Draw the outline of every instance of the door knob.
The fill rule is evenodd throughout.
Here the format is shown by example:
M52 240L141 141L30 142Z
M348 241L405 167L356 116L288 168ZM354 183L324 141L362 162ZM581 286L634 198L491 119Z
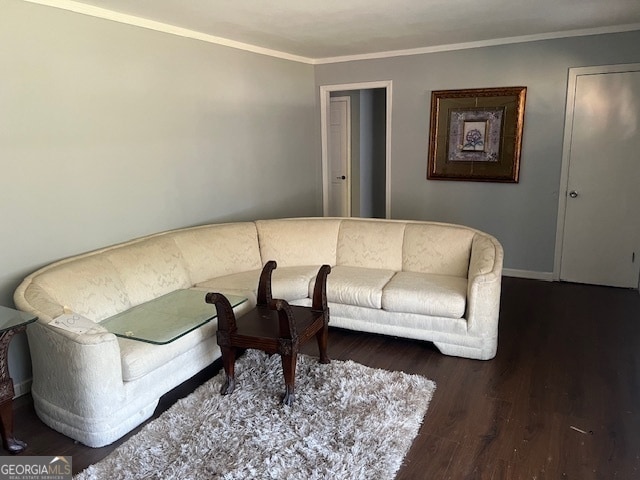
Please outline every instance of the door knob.
M575 198L579 196L577 195L579 195L577 191L573 190L574 191L569 192L569 196L572 198Z
M347 178L345 177L347 176L344 175L336 177L338 179L343 179L343 180Z

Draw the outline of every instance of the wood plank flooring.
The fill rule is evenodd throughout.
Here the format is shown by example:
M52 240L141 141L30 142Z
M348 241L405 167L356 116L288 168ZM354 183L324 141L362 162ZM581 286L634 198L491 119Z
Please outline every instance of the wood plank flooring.
M423 375L437 382L437 389L422 427L397 476L397 480L418 479L640 479L640 294L633 290L505 278L503 284L498 355L492 361L475 361L442 355L429 343L334 329L330 329L329 354L333 359L352 359L368 366ZM16 436L30 443L25 455L73 455L74 474L105 456L118 444L96 449L80 445L44 426L36 417L29 395L14 401ZM221 364L216 364L163 397L157 410L156 416L219 370ZM309 354L316 354L313 344L302 349Z

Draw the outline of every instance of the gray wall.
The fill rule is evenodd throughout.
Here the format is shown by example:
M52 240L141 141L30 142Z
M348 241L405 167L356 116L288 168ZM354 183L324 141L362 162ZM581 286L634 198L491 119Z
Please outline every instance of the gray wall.
M315 66L316 86L324 85L389 80L393 81L391 177L391 214L393 218L445 221L473 226L494 234L505 247L505 264L506 268L536 272L552 272L553 268L568 70L571 67L640 62L640 31L626 33L581 37L382 59L339 63ZM426 180L430 99L431 90L511 86L528 86L519 184L506 184Z
M194 224L286 216L322 215L320 152L313 67L15 0L4 0L0 8L0 218L2 222L0 257L0 304L13 307L12 292L26 274L56 259L150 233ZM9 360L12 376L17 384L30 377L30 364L24 335L12 341Z

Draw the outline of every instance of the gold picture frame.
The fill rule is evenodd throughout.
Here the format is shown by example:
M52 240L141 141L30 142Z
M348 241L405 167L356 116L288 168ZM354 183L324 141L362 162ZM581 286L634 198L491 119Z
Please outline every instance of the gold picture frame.
M508 87L433 91L431 97L431 108L427 179L518 183L519 179L519 171L526 93L526 87Z

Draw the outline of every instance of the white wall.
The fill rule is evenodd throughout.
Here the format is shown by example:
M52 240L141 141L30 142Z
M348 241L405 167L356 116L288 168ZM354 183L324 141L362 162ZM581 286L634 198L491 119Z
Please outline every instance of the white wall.
M605 64L640 62L640 31L626 33L581 37L373 60L354 61L315 66L316 86L324 85L393 80L393 92L391 175L391 214L393 218L445 221L469 225L494 234L505 247L505 268L549 275L553 269L568 69L572 67ZM430 102L431 90L513 86L528 86L519 184L507 184L426 180Z
M15 0L3 0L0 9L0 213L2 228L0 255L0 304L12 306L12 292L24 276L39 267L60 258L157 231L203 223L285 216L320 215L322 211L320 154L313 67ZM17 385L31 376L25 337L21 335L11 342L10 370Z

